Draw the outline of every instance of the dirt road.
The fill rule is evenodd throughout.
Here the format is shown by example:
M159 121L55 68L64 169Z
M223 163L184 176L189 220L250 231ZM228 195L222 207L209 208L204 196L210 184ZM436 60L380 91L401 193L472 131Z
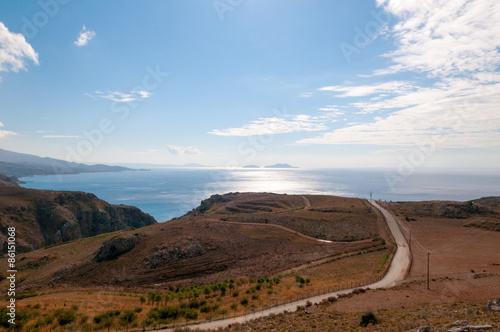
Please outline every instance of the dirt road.
M391 263L389 270L383 279L375 283L363 286L373 289L378 288L386 288L391 287L404 280L410 265L410 254L408 244L401 231L396 220L392 214L380 206L374 201L369 201L373 206L382 212L394 239L397 245L397 251ZM353 289L344 290L320 295L259 311L242 316L198 324L188 325L190 328L203 330L206 329L215 329L228 326L229 324L242 323L249 320L274 314L282 313L285 311L295 311L298 305L303 306L309 301L313 303L318 303L327 298L333 296L350 293ZM164 329L158 331L173 331L173 329Z

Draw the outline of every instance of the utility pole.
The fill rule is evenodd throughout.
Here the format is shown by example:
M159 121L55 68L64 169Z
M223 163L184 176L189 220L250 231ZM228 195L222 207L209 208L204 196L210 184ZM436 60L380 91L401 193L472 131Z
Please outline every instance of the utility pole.
M370 202L372 199L372 192L370 190Z
M430 290L430 254L433 252L428 251L427 254L427 289Z

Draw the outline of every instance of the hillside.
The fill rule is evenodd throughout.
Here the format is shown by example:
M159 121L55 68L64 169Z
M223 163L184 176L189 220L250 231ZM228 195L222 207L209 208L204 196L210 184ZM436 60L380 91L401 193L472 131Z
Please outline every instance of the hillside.
M112 205L99 199L95 195L81 192L71 192L40 190L22 188L17 186L11 177L12 182L0 181L0 248L5 252L7 227L16 227L16 235L17 251L24 252L34 250L45 246L114 231L131 227L137 228L157 223L154 218L134 207L119 205ZM8 178L3 176L0 180Z
M401 216L408 222L422 220L431 220L447 218L454 220L466 227L471 227L484 229L492 231L500 231L500 197L486 197L465 202L441 201L405 202L390 203L389 206L395 213Z
M385 240L371 238L378 236L376 213L365 208L358 213L369 216L365 222L367 230L374 227L375 231L365 240L356 242L340 242L326 243L287 228L270 225L224 221L226 213L205 215L192 213L166 223L152 225L136 230L120 231L116 233L87 238L25 254L19 267L23 282L18 285L22 289L39 289L43 287L69 284L80 287L114 285L122 287L166 287L173 284L207 283L244 276L270 275L319 260L361 250L368 252L386 250ZM265 200L272 205L288 204L282 212L292 213L300 211L307 214L302 196L262 194L223 195L229 204L236 199ZM343 205L341 198L323 196L323 200L317 199L318 204ZM345 227L340 237L351 235L349 220L344 219ZM262 215L259 211L234 214ZM361 217L357 212L352 214L352 222ZM279 210L267 212L273 216ZM55 199L60 200L60 195L56 194ZM322 212L327 215L335 212ZM360 199L348 199L353 202Z
M202 215L208 218L216 217L228 222L238 222L280 225L315 238L333 241L356 241L371 238L377 235L377 229L376 218L372 208L366 201L354 198L350 198L315 195L300 196L296 195L283 195L260 193L249 195L238 193L232 193L224 195L215 195L201 202L200 206L189 214Z
M131 169L125 167L115 166L110 166L98 164L94 165L89 165L61 160L47 157L41 157L33 155L19 153L6 150L0 148L0 173L10 176L21 177L36 175L74 174L80 173L99 172L112 172L127 171Z

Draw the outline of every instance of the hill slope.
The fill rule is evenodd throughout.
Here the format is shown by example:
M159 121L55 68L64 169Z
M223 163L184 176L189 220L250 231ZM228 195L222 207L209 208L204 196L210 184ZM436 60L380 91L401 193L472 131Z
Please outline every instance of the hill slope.
M386 245L382 239L370 239L354 242L326 243L281 226L223 221L227 213L210 213L210 215L192 213L162 224L153 225L136 230L123 230L113 234L105 234L31 252L23 255L19 268L23 282L19 285L26 289L68 284L80 287L114 285L125 287L164 287L173 283L209 283L242 276L268 275L327 258L337 257L348 252L386 250ZM265 194L239 194L235 195L222 195L228 204L236 201L265 201L268 205L278 207L269 215L275 215L277 211L292 213L298 208L303 214L304 202L302 196ZM364 222L367 229L377 222L376 213L361 208L359 213L352 213L352 220L342 220L346 227L338 232L344 233L341 237L352 231L348 224L361 215L370 215ZM334 205L344 205L342 198L307 196L313 199L313 206ZM252 212L239 212L234 214L255 215L255 219L263 216L263 211L256 210ZM325 216L336 212L320 212ZM350 199L349 203L362 200ZM219 208L226 207L218 203ZM318 212L311 211L312 216Z

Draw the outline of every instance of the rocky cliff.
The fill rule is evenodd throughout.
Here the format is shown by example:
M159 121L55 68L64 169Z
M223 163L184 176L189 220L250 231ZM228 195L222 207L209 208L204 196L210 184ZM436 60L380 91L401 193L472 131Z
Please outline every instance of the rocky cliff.
M138 228L157 223L153 217L132 206L112 205L89 193L53 191L28 189L0 183L0 247L5 253L7 228L16 227L16 242L18 252L24 252L34 250L45 246L115 231L131 227Z

